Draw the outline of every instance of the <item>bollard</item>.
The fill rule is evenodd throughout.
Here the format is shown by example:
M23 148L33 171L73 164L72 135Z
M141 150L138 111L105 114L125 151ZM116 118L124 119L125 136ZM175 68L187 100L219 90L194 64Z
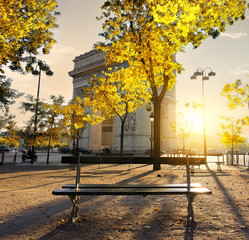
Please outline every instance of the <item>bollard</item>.
M229 150L226 155L226 160L228 166L230 163L230 159Z
M16 152L13 159L13 163L16 163L17 152Z
M194 165L191 165L190 169L192 174L196 172L194 170Z
M221 163L219 160L219 158L218 156L217 169L219 171L221 171L221 165L220 167Z
M1 166L2 165L4 165L4 151L2 151Z

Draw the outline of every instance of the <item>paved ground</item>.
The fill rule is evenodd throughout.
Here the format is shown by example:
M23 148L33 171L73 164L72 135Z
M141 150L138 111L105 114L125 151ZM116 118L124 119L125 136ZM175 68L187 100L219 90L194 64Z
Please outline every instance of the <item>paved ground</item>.
M50 164L46 165L46 153L38 153L38 161L31 165L29 161L23 163L19 154L17 158L17 164L0 166L0 197L1 201L0 214L0 240L27 240L32 239L49 240L73 239L110 240L118 239L127 240L147 240L184 239L207 240L213 239L226 240L249 240L249 234L249 195L248 191L249 175L248 167L232 166L222 166L222 171L216 171L216 164L203 165L200 169L196 168L195 174L191 174L191 182L197 182L212 190L212 195L198 196L194 202L195 219L197 224L189 228L186 224L187 204L186 197L178 196L149 196L145 197L137 196L90 196L82 197L80 201L80 221L74 225L67 224L72 207L70 200L65 196L52 196L52 191L66 184L75 182L76 171L70 171L67 164L60 164L61 155L56 153L51 154ZM186 182L186 171L184 166L163 165L161 171L152 171L152 167L148 165L132 165L129 172L129 165L105 164L97 165L82 166L81 173L81 183L130 183L134 184L147 183L161 184Z

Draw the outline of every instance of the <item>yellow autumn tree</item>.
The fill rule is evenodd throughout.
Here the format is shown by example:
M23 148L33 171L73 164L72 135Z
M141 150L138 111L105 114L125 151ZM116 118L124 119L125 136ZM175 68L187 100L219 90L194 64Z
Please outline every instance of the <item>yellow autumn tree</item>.
M179 113L175 122L171 123L170 124L170 125L174 132L176 132L176 133L182 144L182 153L185 154L186 146L186 141L191 135L193 127L191 122L184 119L184 117L182 113Z
M37 105L37 101L35 97L31 95L27 95L26 97L26 101L21 102L21 106L20 108L23 112L24 113L30 112L32 114L28 121L24 124L26 125L23 129L21 133L23 138L24 138L25 144L27 146L32 146L32 152L34 148L35 147L41 146L44 137L43 133L44 134L46 126L45 121L46 117L46 113L43 107L46 103L43 101L39 100L39 105Z
M11 115L6 118L4 122L5 123L3 129L2 127L2 131L5 131L7 134L2 137L0 137L0 144L2 144L6 145L10 147L19 147L19 142L21 137L19 133L19 129L17 128L16 123L13 119L15 118L13 117L15 116ZM2 118L0 116L0 123Z
M242 128L245 123L246 122L242 119L239 119L235 120L231 118L227 117L221 117L221 119L226 123L222 123L221 126L221 130L218 134L221 136L220 141L224 144L231 148L231 154L233 159L234 151L234 146L238 145L245 142L246 140L242 135L241 137Z
M228 105L231 110L237 107L239 107L248 106L248 110L249 110L249 84L247 83L243 83L242 80L239 79L234 82L235 83L229 84L231 83L226 83L222 90L222 92L221 94L226 97L227 97L228 103ZM246 113L242 120L243 124L243 126L249 126L249 115L247 114L246 116Z
M124 134L124 130L125 124L128 114L143 106L151 97L150 88L149 90L148 83L142 78L140 78L140 68L135 68L131 73L130 69L124 68L108 68L109 72L104 73L104 77L97 77L96 74L90 82L90 86L84 89L84 101L85 105L89 107L93 111L101 111L102 120L113 118L117 115L121 122L120 147L120 155L123 156Z
M226 83L222 90L222 95L227 97L228 101L229 108L232 109L236 108L237 106L241 106L248 105L249 108L249 84L247 83L243 84L243 83L240 79L231 84L230 83Z
M236 0L222 0L218 1L210 0L191 1L187 0L125 0L106 0L102 7L103 13L100 19L103 20L103 28L104 32L101 34L106 40L105 44L99 44L98 48L106 52L105 57L107 64L121 63L127 61L132 75L134 69L139 68L141 72L139 77L147 81L150 86L152 94L151 100L154 105L154 114L155 118L154 131L154 153L155 157L160 157L160 112L161 104L166 93L172 89L176 82L176 72L180 73L182 69L181 64L176 62L175 55L180 51L184 51L184 48L191 42L195 48L199 46L203 40L210 36L214 38L224 31L227 24L231 24L236 20L245 18L246 1ZM160 165L155 164L154 169L160 169Z
M44 111L44 115L43 124L44 124L43 131L43 138L41 144L45 146L47 146L47 164L49 164L49 160L50 148L55 146L57 144L61 144L68 134L67 128L62 122L62 118L61 114L64 102L64 97L60 96L62 95L57 96L51 95L49 100L52 100L52 103L44 103L42 107Z
M99 123L102 119L102 118L92 113L93 114L90 113L84 104L83 100L79 97L78 96L76 97L70 101L68 105L64 106L59 110L63 117L62 116L62 121L63 125L68 127L70 132L70 135L73 140L73 147L75 150L75 141L79 136L79 131L80 129L84 130L85 128L87 123L91 124L95 124Z
M7 66L12 70L23 71L30 71L34 56L37 55L39 49L41 49L44 54L48 54L52 46L55 42L52 31L51 30L57 26L55 22L58 12L56 12L57 2L56 0L24 0L20 1L12 0L0 0L0 71L4 73L2 66ZM21 64L22 62L26 62L25 70Z

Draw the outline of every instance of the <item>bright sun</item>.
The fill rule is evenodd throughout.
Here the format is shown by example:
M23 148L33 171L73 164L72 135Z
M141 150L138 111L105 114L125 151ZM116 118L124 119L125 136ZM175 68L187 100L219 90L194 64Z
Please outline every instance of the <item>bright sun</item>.
M193 112L188 112L186 115L186 120L190 123L193 128L192 130L195 132L200 132L203 128L203 116L199 113L192 111Z

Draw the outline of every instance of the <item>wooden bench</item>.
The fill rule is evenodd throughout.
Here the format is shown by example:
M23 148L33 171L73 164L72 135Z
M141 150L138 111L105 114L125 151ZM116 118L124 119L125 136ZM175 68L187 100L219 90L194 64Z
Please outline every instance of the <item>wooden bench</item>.
M65 195L69 197L73 204L71 215L71 221L74 223L79 217L79 206L78 202L81 195L140 195L144 196L151 195L183 195L187 196L188 202L188 221L194 221L194 214L192 204L196 196L200 194L212 194L211 190L204 188L198 183L190 183L190 170L189 172L190 161L193 165L197 159L187 157L183 158L179 158L164 157L160 158L138 157L112 157L108 156L98 157L78 157L78 159L68 156L66 157L62 157L61 163L77 163L77 172L75 184L67 184L62 186L62 189L57 189L52 192L53 195ZM109 164L154 164L155 162L163 164L186 165L187 177L186 183L180 184L141 184L137 185L129 184L80 184L80 164L98 164L102 163ZM198 164L205 164L205 159L198 158Z

